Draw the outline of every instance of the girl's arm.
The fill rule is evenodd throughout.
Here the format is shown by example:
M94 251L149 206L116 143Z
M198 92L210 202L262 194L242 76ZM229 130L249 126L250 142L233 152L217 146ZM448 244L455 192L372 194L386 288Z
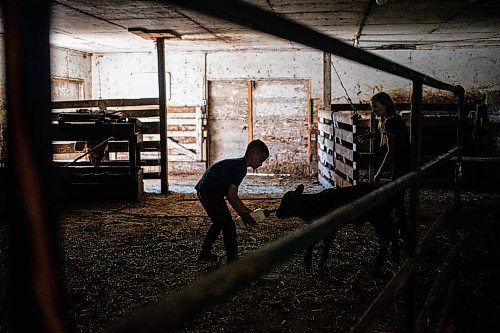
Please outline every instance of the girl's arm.
M396 147L395 139L393 136L385 134L385 136L387 151L384 157L384 159L377 172L374 177L374 182L378 182L379 181L381 177L383 172L392 164Z

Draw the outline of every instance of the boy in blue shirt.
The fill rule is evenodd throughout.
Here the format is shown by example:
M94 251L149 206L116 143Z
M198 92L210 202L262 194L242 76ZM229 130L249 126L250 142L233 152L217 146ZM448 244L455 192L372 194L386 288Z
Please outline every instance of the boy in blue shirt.
M238 258L238 245L236 235L236 227L228 207L226 203L225 198L242 219L244 224L248 226L252 226L256 224L255 220L250 215L251 210L242 202L238 195L238 188L247 173L247 167L258 168L269 156L269 150L265 143L260 140L253 140L248 145L244 156L239 158L225 159L214 164L207 169L195 187L198 198L211 220L211 224L203 242L201 251L198 259L203 261L214 262L218 261L218 256L212 253L212 249L213 245L222 231L227 261L228 264Z

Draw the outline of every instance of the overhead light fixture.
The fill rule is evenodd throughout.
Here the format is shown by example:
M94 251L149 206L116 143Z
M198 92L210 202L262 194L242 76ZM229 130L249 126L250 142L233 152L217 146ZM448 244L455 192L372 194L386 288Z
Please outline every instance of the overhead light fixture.
M383 5L387 3L389 1L387 0L376 0L376 3L379 5Z

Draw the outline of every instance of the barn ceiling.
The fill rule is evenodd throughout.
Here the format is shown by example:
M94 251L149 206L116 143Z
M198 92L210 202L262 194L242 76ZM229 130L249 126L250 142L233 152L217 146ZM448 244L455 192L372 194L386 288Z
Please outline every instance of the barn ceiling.
M500 47L500 1L496 0L377 0L381 5L372 0L252 0L247 2L325 34L366 49L393 49L483 47ZM51 45L94 53L139 51L154 49L154 42L131 32L130 29L138 28L142 30L170 30L172 39L167 40L167 47L182 50L201 50L212 51L224 49L279 49L285 47L303 48L300 44L287 41L232 23L171 4L167 1L137 1L115 0L99 1L77 0L51 0Z

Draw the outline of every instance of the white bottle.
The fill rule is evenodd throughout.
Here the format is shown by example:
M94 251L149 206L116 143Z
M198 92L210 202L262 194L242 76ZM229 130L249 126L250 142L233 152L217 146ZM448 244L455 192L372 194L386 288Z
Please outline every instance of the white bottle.
M269 210L265 209L258 208L250 213L250 214L254 220L258 223L263 222L268 215L269 217ZM243 229L248 227L245 225L241 216L239 216L235 219L235 223L237 227L237 228L241 228Z

